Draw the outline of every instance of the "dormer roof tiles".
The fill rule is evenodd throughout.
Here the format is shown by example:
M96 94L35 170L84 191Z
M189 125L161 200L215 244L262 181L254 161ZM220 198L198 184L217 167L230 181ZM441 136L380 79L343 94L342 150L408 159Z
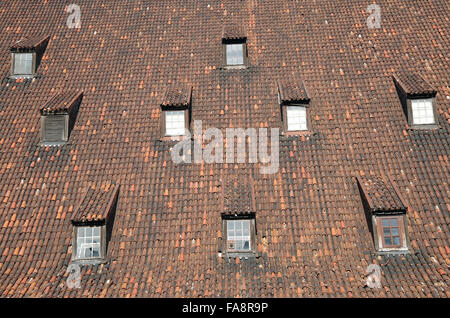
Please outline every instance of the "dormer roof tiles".
M358 183L368 204L371 213L403 212L406 212L406 207L402 201L393 183L389 180L374 176L357 176Z
M418 74L407 72L399 72L393 75L394 79L405 93L407 97L425 96L430 95L428 96L433 96L437 93L435 89Z
M227 24L223 27L222 32L222 39L225 40L244 40L247 38L246 35L244 28L240 25L234 24Z
M30 50L35 49L39 47L49 41L50 37L51 36L45 35L34 35L36 36L32 36L24 38L18 41L11 46L11 50Z
M60 93L55 94L41 109L41 114L44 115L66 113L71 113L73 109L77 104L83 96L83 92L67 90Z
M166 89L163 100L162 99L161 106L164 107L189 107L191 100L192 86L185 84L170 84Z
M71 221L75 224L79 223L94 222L102 222L107 220L109 215L111 212L118 195L119 189L118 185L113 184L108 186L105 188L99 188L89 187L87 191L82 199L80 204L77 210L72 217Z
M303 80L295 81L283 80L278 81L278 86L281 102L282 104L301 103L306 103L310 101L305 85Z
M231 174L223 177L222 188L222 194L223 198L222 211L222 216L239 216L255 214L256 213L255 196L254 191L253 178L251 177L238 176L237 174Z

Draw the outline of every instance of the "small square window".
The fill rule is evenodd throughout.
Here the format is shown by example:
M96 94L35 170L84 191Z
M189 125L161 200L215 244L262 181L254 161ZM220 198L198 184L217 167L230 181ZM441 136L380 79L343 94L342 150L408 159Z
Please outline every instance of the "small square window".
M76 250L76 259L94 259L102 257L101 239L101 226L91 226L93 227L85 226L77 227Z
M412 99L411 102L412 114L413 120L413 124L418 125L435 124L435 121L433 108L432 99Z
M33 54L31 53L14 53L14 75L32 75L33 73L32 67L33 61Z
M376 221L378 225L379 246L381 250L386 249L406 249L406 240L404 227L403 216L387 216L385 217L376 217Z
M244 65L244 45L246 44L240 43L238 44L226 44L226 64L229 65Z
M251 220L227 220L227 249L229 252L250 251L252 247L251 244Z
M286 106L287 129L289 131L303 131L308 129L307 124L307 112L306 107L300 106Z
M165 134L168 136L178 136L185 135L185 112L183 111L165 111Z

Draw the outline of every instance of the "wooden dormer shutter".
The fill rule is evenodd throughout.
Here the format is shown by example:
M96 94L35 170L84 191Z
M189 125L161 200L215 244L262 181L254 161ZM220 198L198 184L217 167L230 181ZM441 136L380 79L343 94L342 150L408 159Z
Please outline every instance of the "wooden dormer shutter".
M44 123L43 142L64 142L67 140L66 131L66 126L68 122L68 115L54 115L50 116L44 116Z

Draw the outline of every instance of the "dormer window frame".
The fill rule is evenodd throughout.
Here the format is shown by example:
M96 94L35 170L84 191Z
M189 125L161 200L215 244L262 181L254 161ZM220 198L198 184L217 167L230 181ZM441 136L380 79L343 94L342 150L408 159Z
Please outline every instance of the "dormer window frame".
M311 127L311 119L309 103L290 103L288 104L284 104L281 106L283 119L282 118L283 124L283 131L285 135L297 135L301 134L310 133ZM305 109L306 117L306 129L298 130L289 130L288 119L288 107L300 107Z
M398 213L392 213L392 212L384 214L383 213L379 213L372 215L372 221L374 238L375 248L379 254L393 253L405 253L409 252L410 248L409 240L407 230L407 221L406 214L402 211L398 211ZM399 237L400 243L395 245L392 241L390 245L387 245L385 240L387 236L383 233L385 228L390 230L390 236ZM389 226L384 226L383 223L384 220L389 220L392 224L392 220L397 220L398 235L395 233L393 233L393 229Z
M21 50L17 51L15 50L11 52L11 75L10 77L14 79L23 78L35 78L37 69L36 64L36 58L37 52L33 49L28 49L26 50ZM16 54L31 54L32 58L31 67L31 72L28 74L23 74L15 73L16 63Z
M190 111L189 107L183 107L171 107L170 108L164 107L161 108L161 135L162 139L171 139L176 140L180 139L186 135L186 129L189 133L191 131L190 126ZM183 112L184 114L184 123L185 133L181 135L169 135L167 134L166 123L166 112Z
M58 146L63 145L68 142L69 134L69 126L70 118L69 113L64 113L60 114L41 114L41 127L40 131L41 139L41 146ZM64 125L62 133L62 140L47 140L47 133L48 132L47 127L49 121L54 120L53 121L61 117L64 118Z
M227 38L222 39L223 57L223 68L226 69L243 69L248 68L249 61L248 57L247 42L246 36L245 38L229 39L225 39ZM242 55L243 63L241 64L228 64L228 56L227 49L229 45L242 45Z
M73 224L72 245L72 262L76 263L85 264L97 264L102 263L106 261L106 237L107 233L106 222L82 222ZM92 231L95 228L100 228L100 247L99 252L100 252L98 257L78 257L79 248L78 243L79 239L78 234L80 228L91 228Z
M238 214L232 215L226 214L222 214L222 230L224 239L222 249L228 257L251 257L256 255L257 249L256 234L257 236L256 222L255 213L248 214ZM243 221L248 222L249 226L249 238L250 236L249 245L249 249L240 249L230 248L231 241L228 236L229 232L228 230L230 223L237 221Z
M406 101L408 118L408 124L411 128L420 129L427 129L438 128L439 126L438 116L436 104L436 100L435 96L431 96L427 95L426 96L422 96L406 97ZM434 123L426 124L419 124L414 122L413 101L417 101L415 100L428 100L431 102L434 119Z

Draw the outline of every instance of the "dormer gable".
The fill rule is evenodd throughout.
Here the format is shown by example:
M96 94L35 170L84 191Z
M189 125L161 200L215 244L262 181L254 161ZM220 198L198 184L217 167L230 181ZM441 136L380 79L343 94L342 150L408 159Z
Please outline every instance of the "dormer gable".
M13 44L10 49L11 53L12 60L11 65L11 78L32 78L35 76L50 38L51 37L39 35L21 39Z

